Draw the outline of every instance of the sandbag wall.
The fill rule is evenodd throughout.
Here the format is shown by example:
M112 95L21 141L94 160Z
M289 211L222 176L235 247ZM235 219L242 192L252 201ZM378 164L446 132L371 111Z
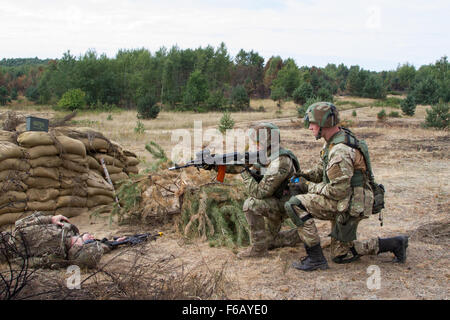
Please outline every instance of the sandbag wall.
M104 159L112 181L116 188L121 180L128 178L128 172L139 173L136 166L139 162L132 153L123 151L120 146L111 142L99 133L92 131L87 132L69 129L46 132L24 132L13 136L3 132L0 136L0 226L13 223L18 219L37 210L52 214L60 214L70 217L76 216L102 205L111 205L114 201L113 187L104 179L104 171L100 163L100 159ZM93 134L98 137L91 140ZM16 143L11 142L16 138Z

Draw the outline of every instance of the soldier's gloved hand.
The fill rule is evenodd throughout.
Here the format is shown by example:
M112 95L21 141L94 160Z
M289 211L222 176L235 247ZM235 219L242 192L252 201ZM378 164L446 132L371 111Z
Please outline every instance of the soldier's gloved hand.
M61 215L55 215L57 216L52 216L51 220L52 224L57 224L55 225L63 226L63 223L61 222L65 222L70 223L70 222L65 216Z
M308 193L308 182L305 178L301 177L293 177L288 184L288 186L291 192L291 194L304 194Z
M213 170L217 171L217 166L212 164L204 164L202 167L202 169L207 170Z

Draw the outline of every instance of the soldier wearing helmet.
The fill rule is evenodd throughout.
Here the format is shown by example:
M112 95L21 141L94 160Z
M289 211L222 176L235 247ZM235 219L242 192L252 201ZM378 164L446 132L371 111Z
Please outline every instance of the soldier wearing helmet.
M322 159L315 168L300 173L300 189L308 192L291 197L285 204L285 208L292 220L298 227L299 235L305 246L307 257L298 262L294 262L293 266L299 270L308 271L328 268L328 263L322 252L319 235L313 219L328 220L332 222L331 243L331 254L335 263L346 263L351 262L366 254L376 254L389 251L395 253L395 261L404 262L406 258L406 248L408 244L408 238L402 236L384 239L376 238L364 241L356 241L356 229L359 222L371 215L374 197L369 180L369 172L365 158L357 146L358 141L350 130L339 127L339 114L334 104L327 102L320 102L310 105L305 115L305 124L317 139L323 138L325 143L320 155ZM350 141L356 142L351 145Z
M300 241L296 228L285 231L280 231L283 220L288 217L285 211L284 204L290 197L286 192L289 180L299 168L299 162L295 156L291 151L281 148L280 143L280 131L278 127L271 123L263 123L254 127L249 137L258 144L258 150L265 150L268 159L267 163L255 163L252 168L247 166L241 173L241 175L247 188L250 197L244 202L243 209L250 227L251 246L246 250L238 254L238 258L266 256L268 250L284 246L293 246ZM255 178L255 175L250 173L251 169L255 170L262 175L260 179Z

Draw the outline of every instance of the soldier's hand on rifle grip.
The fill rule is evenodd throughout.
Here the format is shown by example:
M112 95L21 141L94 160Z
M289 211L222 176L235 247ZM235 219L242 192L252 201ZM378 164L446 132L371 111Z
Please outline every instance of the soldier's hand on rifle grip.
M292 177L289 183L288 182L288 186L291 192L291 194L304 194L308 193L308 182L305 178L301 177L294 177L296 176Z

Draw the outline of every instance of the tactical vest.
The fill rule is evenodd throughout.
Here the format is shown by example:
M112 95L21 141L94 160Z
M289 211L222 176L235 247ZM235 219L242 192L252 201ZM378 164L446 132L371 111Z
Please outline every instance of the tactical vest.
M300 169L300 165L298 160L296 156L289 150L280 147L279 151L278 156L279 157L284 155L289 157L292 161L294 165L295 171L297 173ZM280 186L274 193L274 196L278 198L282 198L284 193L284 191L289 189L288 186L290 180L289 176Z
M379 213L384 207L384 186L375 182L370 159L368 147L364 140L358 140L353 133L348 128L340 127L340 132L334 135L328 143L322 153L321 156L323 163L323 181L328 184L330 181L327 175L326 170L329 160L328 156L330 151L335 144L343 143L351 148L359 150L363 156L366 166L366 172L359 170L355 170L351 180L351 188L360 187L364 187L367 181L369 182L374 195L374 202L372 210L373 214Z

